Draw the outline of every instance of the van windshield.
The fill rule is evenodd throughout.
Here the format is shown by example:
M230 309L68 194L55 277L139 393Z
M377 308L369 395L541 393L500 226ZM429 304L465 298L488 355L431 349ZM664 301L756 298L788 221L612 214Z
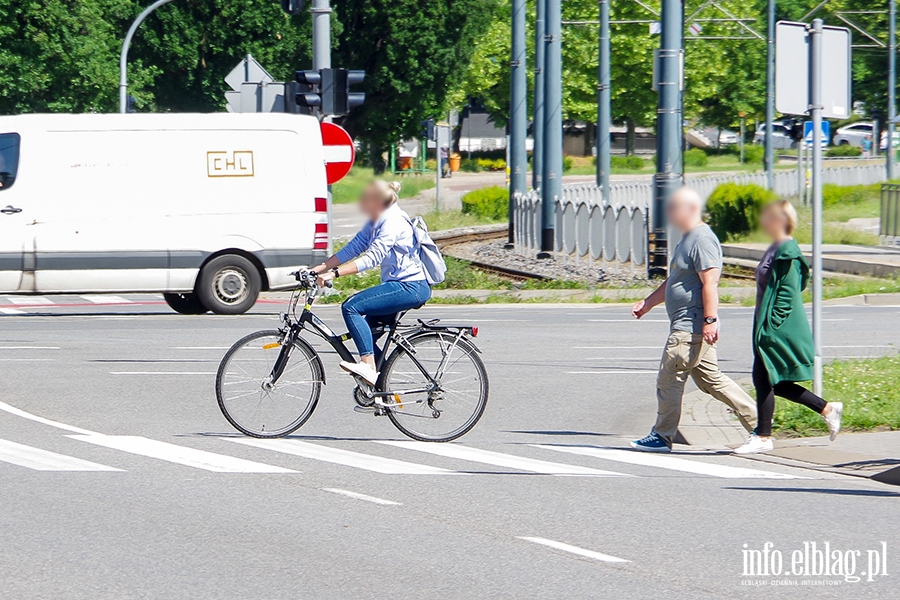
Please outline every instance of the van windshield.
M10 188L15 182L18 167L19 159L20 135L16 133L4 133L0 135L0 192Z

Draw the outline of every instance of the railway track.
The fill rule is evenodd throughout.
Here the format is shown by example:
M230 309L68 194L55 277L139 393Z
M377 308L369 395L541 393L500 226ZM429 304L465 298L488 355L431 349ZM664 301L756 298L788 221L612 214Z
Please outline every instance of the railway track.
M463 244L477 242L488 242L506 238L508 234L507 226L488 226L443 232L436 232L433 237L435 241L443 252L449 256L454 257L453 247ZM522 282L530 280L549 280L549 277L537 274L470 259L464 258L471 265L485 272L518 282Z

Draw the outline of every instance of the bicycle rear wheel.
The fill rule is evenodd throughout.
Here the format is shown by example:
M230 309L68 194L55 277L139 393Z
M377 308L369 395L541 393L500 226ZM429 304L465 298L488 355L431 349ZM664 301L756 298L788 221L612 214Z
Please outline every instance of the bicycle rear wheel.
M236 429L249 436L261 438L281 437L289 434L303 425L313 412L318 401L323 380L322 366L314 349L302 339L297 339L290 350L280 376L272 377L277 362L282 355L284 334L273 330L253 333L236 342L226 354L219 366L216 382L218 404L224 416Z
M394 425L407 436L420 441L447 442L458 438L473 428L483 414L488 397L489 385L486 370L474 346L465 339L458 339L455 334L435 332L418 335L409 339L410 351L400 345L389 357L383 369L383 390L397 395L385 397L385 402L392 403L387 414ZM438 381L436 386L428 375Z

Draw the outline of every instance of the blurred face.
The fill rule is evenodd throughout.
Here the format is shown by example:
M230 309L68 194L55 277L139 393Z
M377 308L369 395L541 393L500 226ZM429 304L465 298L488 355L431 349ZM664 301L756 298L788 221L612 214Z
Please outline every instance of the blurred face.
M788 219L781 210L773 206L769 206L763 212L760 217L760 225L762 229L768 236L774 240L779 240L783 238L787 235Z
M372 184L365 189L361 196L359 202L360 211L372 221L376 221L385 208L385 203L382 192L376 184Z
M672 195L667 205L667 210L668 220L670 224L679 230L684 233L694 228L701 220L701 205L700 200L687 190L681 190Z

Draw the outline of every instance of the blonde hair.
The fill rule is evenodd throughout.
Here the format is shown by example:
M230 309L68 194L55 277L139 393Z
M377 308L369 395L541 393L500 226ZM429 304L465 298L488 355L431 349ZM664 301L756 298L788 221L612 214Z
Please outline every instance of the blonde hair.
M788 199L778 199L769 203L764 207L764 211L773 210L779 210L785 218L787 222L786 227L786 232L789 236L795 231L798 225L798 216L794 206Z
M377 179L372 182L371 187L375 188L387 207L397 202L400 199L398 195L401 188L400 182L396 181L388 181Z

